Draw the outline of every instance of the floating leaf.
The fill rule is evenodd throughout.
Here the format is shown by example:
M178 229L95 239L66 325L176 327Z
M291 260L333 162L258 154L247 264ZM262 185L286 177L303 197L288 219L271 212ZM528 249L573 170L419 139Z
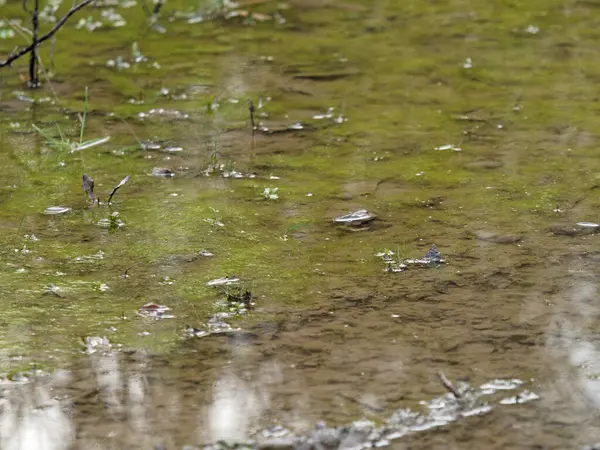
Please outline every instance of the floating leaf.
M121 180L119 184L115 187L113 189L111 192L107 201L107 203L110 203L112 198L118 189L124 185L129 181L131 175L127 175L124 179Z

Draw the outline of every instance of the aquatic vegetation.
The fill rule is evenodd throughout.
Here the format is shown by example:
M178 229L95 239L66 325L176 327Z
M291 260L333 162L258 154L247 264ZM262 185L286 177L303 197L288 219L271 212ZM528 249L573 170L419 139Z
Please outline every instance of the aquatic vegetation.
M85 91L85 97L83 114L79 119L80 123L79 132L79 141L74 141L63 133L61 127L57 123L57 129L59 134L59 138L55 138L48 133L39 128L34 123L32 126L45 140L47 145L57 150L75 152L91 148L105 143L110 140L110 136L83 141L86 124L88 108L88 89L86 86Z
M112 231L122 228L126 225L119 217L119 212L114 211L106 218L100 219L97 223L97 225L103 228L106 228Z

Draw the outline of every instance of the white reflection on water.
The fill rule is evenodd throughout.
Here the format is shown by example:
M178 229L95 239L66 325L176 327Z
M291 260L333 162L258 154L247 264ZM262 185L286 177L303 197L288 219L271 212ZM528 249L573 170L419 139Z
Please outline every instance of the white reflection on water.
M254 369L247 371L240 370L235 373L233 368L225 368L222 373L213 384L213 402L207 409L208 435L202 436L207 442L215 442L219 440L246 439L252 432L258 430L260 419L272 409L271 400L271 387L283 382L283 374L278 363L271 361L260 365L258 370Z
M0 400L0 447L4 450L60 450L69 448L74 436L74 428L69 417L65 412L58 400L51 398L48 389L44 386L38 386L34 389L27 385L23 385Z
M550 352L554 357L566 356L571 367L568 371L560 368L565 366L559 363L554 366L557 371L557 388L560 397L567 397L574 406L585 409L591 408L600 410L600 348L596 332L590 332L600 309L598 303L596 280L592 273L580 269L570 268L573 275L571 288L560 300L556 302L552 325L549 330L547 342L549 349L559 350L558 354Z

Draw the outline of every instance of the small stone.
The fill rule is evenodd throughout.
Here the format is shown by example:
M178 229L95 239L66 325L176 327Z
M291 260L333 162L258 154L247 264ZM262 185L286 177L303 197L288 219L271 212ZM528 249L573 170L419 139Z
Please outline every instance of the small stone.
M494 232L485 230L478 230L473 233L474 237L479 240L501 244L512 244L517 243L522 240L522 236L518 235L508 234L510 235L498 235Z
M257 446L258 450L291 450L295 448L296 444L296 439L293 437L279 437L277 438L271 438L264 441L258 443Z
M152 169L152 176L159 177L171 177L175 176L175 173L169 169L165 168L160 168L156 167Z
M493 160L479 160L481 161L476 161L468 163L464 166L470 169L488 169L488 170L502 167L504 165L501 161Z

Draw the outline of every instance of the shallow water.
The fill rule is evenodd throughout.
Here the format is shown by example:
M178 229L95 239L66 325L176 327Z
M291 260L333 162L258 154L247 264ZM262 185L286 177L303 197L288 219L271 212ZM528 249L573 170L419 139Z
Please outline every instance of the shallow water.
M128 23L118 29L108 23L92 32L75 28L80 17L100 18L107 7L84 11L57 35L51 79L38 92L25 89L18 75L27 71L24 59L0 73L0 149L4 158L0 181L0 324L0 372L3 378L0 448L143 449L269 440L268 428L278 424L298 439L314 436L315 428L344 426L368 418L374 429L388 426L401 408L423 413L438 409L447 420L437 426L414 426L388 443L394 448L578 448L600 441L596 424L600 402L597 278L600 250L594 228L575 225L579 222L599 222L595 102L597 40L594 3L579 1L484 2L332 1L242 2L240 9L267 15L268 21L214 18L200 22L188 2L168 2L158 18L166 33L150 30L139 5L115 7ZM87 85L90 94L84 141L109 136L107 143L78 151L51 147L32 125L58 138L57 125L77 145ZM395 262L422 258L434 243L446 262L389 273L379 253L392 252ZM470 387L474 403L457 409L437 373ZM333 223L335 218L364 208L378 217L357 226ZM512 390L481 395L477 389L494 380L521 380ZM92 204L81 185L83 172L93 178L100 205ZM207 287L208 281L234 276L241 281L229 287ZM352 441L313 444L315 448L358 447L364 442ZM114 196L111 207L103 203L112 189L128 174L132 177ZM19 1L4 8L7 18L24 17ZM500 403L525 391L536 393L536 400ZM259 129L252 134L247 99L252 99ZM0 42L3 55L22 42L18 36ZM62 214L43 214L47 207L71 208ZM134 62L133 41L147 60ZM253 305L243 305L243 292L251 291ZM130 62L119 70L109 60ZM41 54L49 68L49 45Z

